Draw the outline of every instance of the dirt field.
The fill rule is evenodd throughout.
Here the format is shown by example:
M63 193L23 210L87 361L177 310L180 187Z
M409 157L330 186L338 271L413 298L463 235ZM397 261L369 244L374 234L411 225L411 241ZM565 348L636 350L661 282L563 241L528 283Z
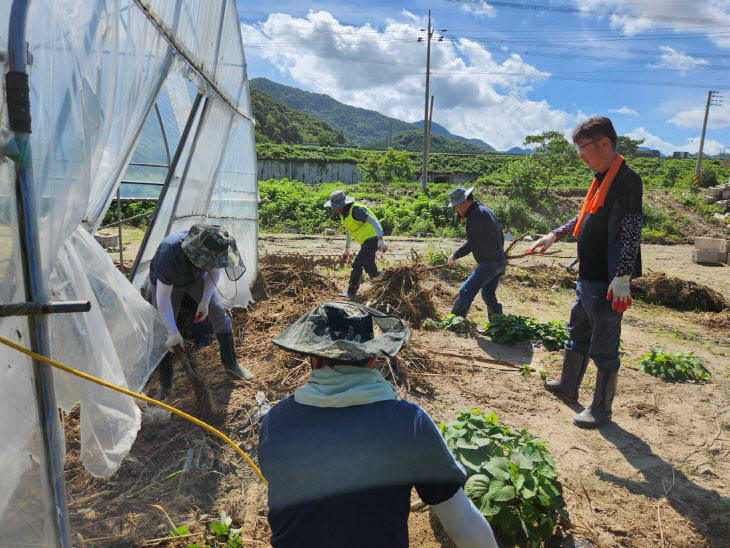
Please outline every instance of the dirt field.
M553 546L656 548L730 546L730 379L730 317L636 301L624 316L622 339L622 364L612 423L591 432L572 426L572 416L590 403L596 368L589 366L578 406L566 405L545 391L539 374L524 376L509 368L491 367L473 358L495 358L555 375L560 369L561 353L530 345L500 346L483 337L414 330L412 342L399 359L383 367L399 387L399 394L424 407L437 424L451 419L457 410L475 407L498 414L500 423L530 432L546 440L556 463L569 522L561 523ZM172 525L185 525L193 536L177 541L164 541L165 546L186 546L204 536L205 524L224 510L244 529L245 546L268 546L265 490L241 459L211 436L181 420L145 425L119 473L105 481L90 478L79 466L74 414L66 417L70 455L67 472L74 530L93 546L139 546L145 540L166 538ZM307 365L275 348L268 340L315 303L334 298L345 286L349 270L312 265L341 253L344 238L290 235L260 235L262 265L279 260L290 265L281 270L267 270L266 298L250 311L234 313L239 359L257 375L252 382L228 382L217 358L217 344L198 353L206 376L225 413L209 419L254 457L258 431L251 417L258 407L254 396L261 390L272 402L288 395L307 378ZM498 294L506 313L535 317L540 320L566 320L574 296L558 263L569 263L575 252L574 244L557 243L555 256L512 259ZM729 268L700 266L690 262L690 246L642 246L645 273L660 272L709 287L730 298ZM669 352L695 352L713 373L709 383L667 383L636 370L639 358L653 346ZM425 260L429 248L451 253L459 241L387 238L390 250L383 258L390 266ZM432 548L452 546L430 511L415 504L410 523L411 546ZM423 281L439 316L449 312L461 280L435 271ZM188 412L197 413L187 380L176 365L175 392L168 402ZM485 304L476 300L469 319L482 323L486 318ZM189 448L196 455L192 468L181 474ZM520 546L511 539L500 538L500 546ZM528 244L519 243L512 254L523 253ZM305 257L280 258L294 250ZM146 392L153 393L157 383L153 377ZM273 274L290 278L277 284ZM537 263L554 268L532 269ZM160 539L145 546L164 544Z

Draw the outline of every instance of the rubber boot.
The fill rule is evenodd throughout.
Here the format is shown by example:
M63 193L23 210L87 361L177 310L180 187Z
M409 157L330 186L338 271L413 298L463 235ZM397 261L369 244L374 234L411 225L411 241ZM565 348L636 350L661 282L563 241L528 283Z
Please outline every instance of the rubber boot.
M575 416L573 420L576 425L583 428L596 428L602 424L610 420L612 416L612 404L616 392L618 371L598 368L593 401L590 407Z
M340 293L339 296L347 298L352 298L356 295L359 288L362 272L358 272L354 270L351 273L349 281L348 288L345 292Z
M554 394L567 402L574 403L578 402L579 389L587 367L588 360L588 356L566 349L564 352L563 365L560 380L555 380L547 379L544 384L545 388Z
M173 371L173 366L172 355L169 351L162 359L157 368L159 376L160 388L153 398L158 401L163 401L168 395L172 389Z
M238 363L235 348L232 332L227 334L216 334L220 347L221 360L223 365L227 372L228 376L236 380L249 380L253 378L253 374L247 369L243 367Z
M499 303L494 307L487 305L488 319L490 319L495 315L499 315L503 314L503 308L501 303Z

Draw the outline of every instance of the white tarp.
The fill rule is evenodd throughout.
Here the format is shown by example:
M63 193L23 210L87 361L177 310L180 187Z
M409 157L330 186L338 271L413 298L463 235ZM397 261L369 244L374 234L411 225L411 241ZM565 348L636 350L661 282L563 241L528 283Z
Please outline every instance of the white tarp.
M155 311L124 277L89 234L100 224L160 91L176 81L178 91L187 78L199 88L201 109L193 113L192 136L186 144L146 251L149 256L164 235L202 221L226 225L236 237L249 272L235 286L228 281L220 287L230 307L250 302L249 283L256 274L257 202L255 153L244 57L234 0L32 0L28 16L27 39L33 63L28 68L31 92L33 179L41 254L39 267L49 289L48 300L90 300L92 312L50 316L49 323L52 358L121 386L139 391L164 352L165 329ZM0 345L0 471L0 546L52 545L53 501L48 500L47 478L39 448L40 435L28 359L9 348ZM117 469L139 429L139 410L130 398L54 371L58 405L66 409L81 401L81 454L84 465L95 475L107 477ZM12 157L0 154L0 302L22 302L24 298L15 191L14 163ZM0 320L0 334L29 348L26 320L5 317ZM3 78L2 102L0 106L0 144L5 154L12 151ZM10 2L0 2L0 52L7 52ZM52 477L63 479L63 470L53 470Z

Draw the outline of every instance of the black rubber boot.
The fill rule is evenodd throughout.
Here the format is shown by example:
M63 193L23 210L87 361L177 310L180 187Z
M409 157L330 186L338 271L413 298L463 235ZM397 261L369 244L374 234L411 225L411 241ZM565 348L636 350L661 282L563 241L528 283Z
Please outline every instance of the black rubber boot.
M238 363L235 348L232 332L227 334L216 334L220 347L221 360L225 369L230 377L237 380L249 380L253 378L253 374L247 369L243 367Z
M157 368L159 376L160 388L153 398L158 401L163 401L168 395L172 389L173 371L173 366L172 355L169 351L162 359Z
M360 285L362 274L362 272L356 272L354 269L351 273L349 280L348 289L344 292L340 293L339 296L348 298L352 298L356 295Z
M562 399L571 403L576 403L578 400L579 390L588 362L588 356L566 349L564 353L563 365L560 380L555 380L547 379L544 384L545 388Z
M501 302L494 307L487 305L488 319L490 319L495 315L499 315L503 314L503 308Z
M616 392L618 371L598 368L593 401L590 407L575 416L573 420L576 425L583 428L596 428L602 424L610 420L612 416L612 404Z

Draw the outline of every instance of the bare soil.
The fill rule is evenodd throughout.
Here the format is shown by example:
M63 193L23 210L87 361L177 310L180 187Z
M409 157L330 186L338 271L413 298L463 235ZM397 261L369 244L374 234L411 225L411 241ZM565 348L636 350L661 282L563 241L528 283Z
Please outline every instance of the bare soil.
M489 364L474 358L492 358L556 375L561 367L561 353L526 343L515 346L496 345L484 336L420 331L414 326L411 345L395 359L378 365L403 396L425 408L437 424L451 419L457 410L475 407L498 414L500 423L535 434L547 441L556 464L569 521L561 523L550 546L615 547L730 547L730 357L730 317L728 311L713 313L636 300L624 317L621 352L622 365L612 422L592 432L574 427L571 418L591 402L595 368L589 367L578 405L566 405L545 391L539 374L521 376L517 369ZM268 546L265 488L241 458L216 438L175 416L167 422L145 424L119 472L106 481L92 478L79 466L77 412L65 417L69 455L66 473L74 532L89 546L184 546L213 538L204 526L224 509L243 530L244 546ZM197 353L221 414L206 418L255 458L258 431L255 395L261 391L273 402L287 396L307 378L308 365L271 345L268 340L316 303L333 298L345 287L349 267L336 265L344 238L280 234L261 237L262 279L256 294L262 299L248 311L233 312L239 360L256 374L252 382L227 381L217 356L217 343ZM511 259L498 295L506 312L548 320L567 320L573 299L572 276L558 264L571 262L576 245L560 242L551 249L558 254ZM644 270L707 286L726 298L730 295L729 267L709 267L690 262L690 245L643 245ZM640 372L636 363L653 346L669 352L695 352L713 373L709 383L669 383ZM388 238L390 249L379 261L393 267L422 261L439 248L448 254L459 246L459 241ZM429 296L438 317L449 311L464 275L435 269L422 277L420 290ZM431 512L415 500L409 524L412 547L453 547ZM176 364L174 391L168 403L197 416L201 415L181 367ZM192 535L176 541L164 540L172 526L185 525ZM480 323L486 320L485 304L476 300L469 318ZM511 538L499 538L500 546L523 546ZM523 254L528 244L521 241L512 254ZM372 295L370 282L365 282L360 295ZM154 393L157 383L154 375L145 392ZM190 449L194 458L190 467L182 473Z

